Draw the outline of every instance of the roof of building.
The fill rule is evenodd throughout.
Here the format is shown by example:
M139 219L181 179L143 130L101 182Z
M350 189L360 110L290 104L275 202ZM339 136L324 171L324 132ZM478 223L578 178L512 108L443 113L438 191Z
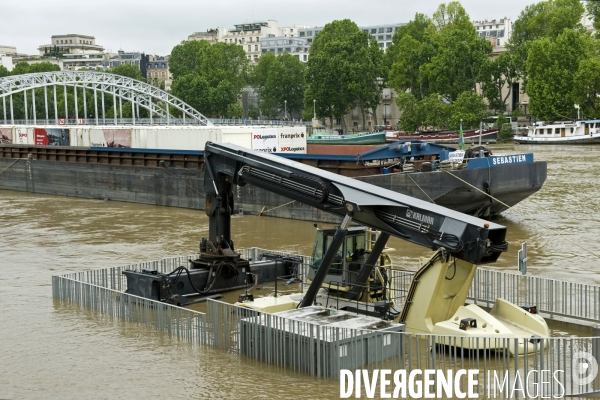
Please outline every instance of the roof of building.
M78 34L63 34L59 35L52 35L51 38L60 37L83 37L91 39L95 39L95 37L93 36Z

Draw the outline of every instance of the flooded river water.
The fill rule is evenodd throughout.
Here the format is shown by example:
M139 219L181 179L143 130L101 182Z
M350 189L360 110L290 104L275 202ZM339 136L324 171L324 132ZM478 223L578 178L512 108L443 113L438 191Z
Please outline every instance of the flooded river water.
M0 399L43 398L250 398L339 398L338 381L323 381L280 370L215 349L191 347L134 324L108 323L96 315L53 302L51 291L51 275L125 264L196 252L200 238L208 232L208 220L202 211L1 191L0 193ZM495 153L534 152L536 160L548 160L548 179L541 191L507 212L497 222L508 227L509 250L492 268L516 269L516 254L522 242L527 241L529 248L529 273L579 282L600 283L599 257L591 253L600 254L600 198L597 190L600 146L566 146L528 147L516 145L493 146ZM233 218L233 230L237 248L252 246L310 254L315 232L313 223L265 217L245 216ZM391 240L393 262L409 269L416 269L418 257L429 255L428 250L397 240Z

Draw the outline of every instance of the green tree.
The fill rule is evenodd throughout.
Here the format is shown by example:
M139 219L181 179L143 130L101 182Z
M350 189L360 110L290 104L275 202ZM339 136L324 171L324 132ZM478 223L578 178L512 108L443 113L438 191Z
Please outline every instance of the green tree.
M583 60L579 63L579 67L573 78L573 100L581 106L583 114L590 118L600 118L600 99L598 95L600 92L600 59L598 56Z
M389 70L388 80L390 86L398 92L411 91L417 98L421 99L428 94L429 82L424 72L423 66L431 62L431 58L436 54L436 50L431 40L430 35L427 29L430 23L427 17L422 14L416 14L414 20L410 21L407 25L401 26L392 39L392 44L387 48L385 56L385 62Z
M591 57L594 52L594 44L589 34L566 28L555 40L545 37L536 40L531 43L526 64L526 72L529 78L527 86L527 91L530 97L529 105L531 114L535 115L539 118L545 120L568 119L575 115L573 105L576 101L573 89L575 75L578 71L581 62Z
M288 53L284 53L277 55L272 52L268 52L260 57L256 66L251 74L250 82L257 91L261 112L266 116L270 118L282 113L286 104L289 115L300 114L303 108L304 95L306 88L304 79L305 69L305 65L297 58Z
M0 78L5 77L10 75L10 73L7 68L2 65L0 65Z
M171 90L173 94L183 100L194 108L208 114L213 114L211 103L211 89L206 79L194 73L189 73L182 76L173 82Z
M145 78L142 75L141 70L137 66L133 65L125 64L121 64L109 70L108 72L114 74L122 76L141 81L145 82Z
M434 14L432 25L436 33L431 39L437 44L437 54L432 58L430 63L424 66L430 85L430 90L441 94L451 101L455 101L462 92L475 90L478 83L487 79L483 72L492 52L492 46L487 40L478 36L464 8L458 2L451 2L446 7L443 3Z
M503 141L506 141L512 139L512 131L511 124L505 116L501 114L495 122L494 127L499 130L498 134L498 138Z
M191 41L174 47L169 60L170 71L173 75L172 94L191 104L205 104L198 110L205 114L223 116L227 115L229 109L237 112L237 108L229 106L238 102L243 88L247 85L248 73L248 60L243 48L236 44L218 43L211 45L205 41ZM196 85L200 85L203 89L202 93L203 99L198 99L199 95L185 87L184 82L192 82Z
M372 36L358 28L354 22L347 19L329 23L316 35L310 49L310 55L307 65L306 81L307 89L305 96L305 109L310 108L316 99L317 115L328 117L332 125L334 117L340 118L357 105L361 105L363 112L363 126L365 118L364 113L367 108L374 111L379 101L379 96L382 82L377 79L383 77L383 56L376 41Z
M588 1L585 5L588 17L593 21L593 26L596 32L596 37L600 37L600 2L596 1Z
M515 22L513 31L508 46L510 51L514 53L516 66L518 72L526 86L528 77L526 67L530 47L535 40L543 38L556 39L566 29L570 29L582 32L586 29L581 25L581 19L585 9L579 0L545 0L538 3L526 6Z
M202 68L201 64L204 59L205 52L208 52L211 45L207 41L201 40L199 41L193 40L174 47L169 58L169 69L174 81L183 76L191 73L195 73L201 75Z
M13 69L10 74L13 75L17 75L33 73L40 73L45 72L60 71L60 67L54 63L45 62L30 64L26 61L22 61L17 63Z
M439 6L437 10L433 13L429 27L429 28L438 33L441 33L450 28L457 29L465 29L474 28L466 11L458 1L454 1L447 4L443 3Z
M489 107L496 110L501 113L506 110L506 103L512 93L513 83L517 83L519 78L515 59L515 55L509 52L503 52L495 59L489 59L484 65L481 72L483 78L480 83L483 94L489 101ZM503 96L502 91L505 86L509 88Z
M478 128L481 120L487 115L487 107L483 99L483 97L474 92L463 92L458 96L456 100L451 106L451 115L449 119L449 125L451 129L459 129L461 119L462 119L463 129Z
M415 97L412 93L401 93L396 100L396 102L402 113L400 120L401 129L409 132L413 132L420 126L432 126L437 129L447 127L451 110L451 106L444 101L438 94L431 94L419 101Z

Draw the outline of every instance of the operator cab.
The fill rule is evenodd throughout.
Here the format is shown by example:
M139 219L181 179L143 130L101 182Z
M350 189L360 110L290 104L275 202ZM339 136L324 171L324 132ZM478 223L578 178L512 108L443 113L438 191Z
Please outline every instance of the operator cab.
M371 235L375 236L376 232L371 231L363 226L356 226L347 228L347 235L343 244L336 255L334 260L323 283L323 287L338 291L336 290L346 291L352 289L352 284L359 283L364 285L366 282L358 282L359 271L364 266L370 252L370 247L367 238ZM311 281L314 280L316 273L320 266L324 256L331 244L336 231L336 228L330 229L318 229L312 254L312 262L309 269L307 278ZM370 240L374 243L374 237Z

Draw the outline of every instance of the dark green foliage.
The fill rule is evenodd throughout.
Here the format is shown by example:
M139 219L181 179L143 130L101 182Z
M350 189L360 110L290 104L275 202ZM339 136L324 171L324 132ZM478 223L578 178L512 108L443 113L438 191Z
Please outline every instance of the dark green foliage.
M169 60L169 68L173 76L172 93L204 114L211 116L239 116L239 108L235 107L247 82L248 76L248 60L244 51L240 46L234 44L218 43L212 45L205 41L190 41L174 47Z

